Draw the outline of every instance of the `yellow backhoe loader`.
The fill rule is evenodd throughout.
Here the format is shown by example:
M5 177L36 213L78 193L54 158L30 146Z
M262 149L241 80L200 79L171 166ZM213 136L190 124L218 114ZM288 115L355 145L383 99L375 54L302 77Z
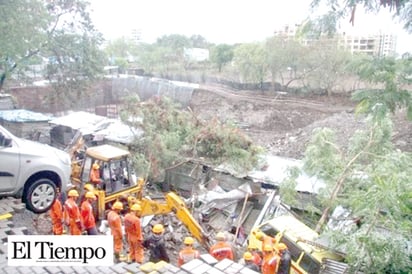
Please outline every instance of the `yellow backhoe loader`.
M173 212L180 221L186 226L188 230L198 241L203 246L208 249L210 245L210 240L200 225L194 218L186 206L184 202L176 193L170 192L164 195L159 199L144 196L144 190L145 182L143 178L137 178L132 170L129 151L110 145L101 145L87 148L83 156L73 160L72 169L72 183L82 192L84 192L84 185L90 182L90 174L94 167L98 164L101 183L94 186L94 191L97 197L96 216L100 220L105 219L105 215L107 211L116 200L125 201L136 200L141 206L142 210L141 217L160 214L164 215ZM132 196L135 199L127 199Z

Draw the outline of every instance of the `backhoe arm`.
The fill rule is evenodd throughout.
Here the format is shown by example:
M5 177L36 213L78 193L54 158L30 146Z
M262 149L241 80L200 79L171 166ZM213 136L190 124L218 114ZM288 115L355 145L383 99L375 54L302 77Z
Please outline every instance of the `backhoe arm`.
M141 206L142 210L141 216L155 215L162 214L167 214L171 212L175 213L176 217L184 224L191 234L194 237L208 250L211 244L209 239L203 229L200 225L194 218L188 209L183 201L179 196L172 192L165 195L165 200L160 202L156 200L152 200L147 198L142 198L141 202Z

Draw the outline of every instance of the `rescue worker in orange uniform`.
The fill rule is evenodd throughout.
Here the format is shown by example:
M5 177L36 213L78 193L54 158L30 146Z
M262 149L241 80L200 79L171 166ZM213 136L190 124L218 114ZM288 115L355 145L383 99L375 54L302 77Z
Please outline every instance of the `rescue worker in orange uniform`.
M223 232L219 232L216 236L217 243L216 243L210 247L209 251L210 255L211 255L219 261L220 261L226 258L232 260L234 260L234 255L232 247L226 240L225 234Z
M52 224L52 230L54 235L62 235L63 233L63 207L60 198L61 195L59 189L57 189L57 196L53 203L51 208L50 209L49 214L51 218Z
M86 231L88 235L98 235L97 229L96 226L92 203L96 200L96 197L92 191L88 191L85 195L85 199L81 205L81 210L80 210L83 227Z
M262 274L272 274L276 273L277 265L277 258L274 252L273 246L271 245L265 245L263 248L263 260L261 268Z
M248 251L246 252L245 252L243 256L245 267L246 267L254 271L259 272L260 272L260 268L259 267L254 261L254 257L252 253Z
M199 251L195 250L193 246L194 242L194 239L191 237L185 237L184 241L185 247L179 252L178 261L178 265L179 267L184 264L192 260L200 257L200 255Z
M80 211L76 201L79 196L77 190L73 189L68 192L68 198L65 203L64 206L64 219L67 226L69 226L70 234L73 235L81 235L82 230L81 217Z
M124 223L126 236L128 242L129 250L129 256L132 262L142 263L144 258L144 250L142 245L143 239L142 231L141 226L141 222L139 217L140 211L141 213L141 208L139 204L136 203L131 206L129 214L127 213L124 219Z
M263 232L259 231L256 235L256 239L262 242L262 245L261 250L263 251L264 246L267 245L272 245L270 246L274 247L272 246L276 244L276 239L270 236L264 234Z
M112 209L108 214L108 224L111 230L111 233L113 237L114 241L114 255L117 262L120 258L121 253L123 248L123 244L122 239L123 241L122 232L122 225L121 218L119 214L120 211L123 210L123 205L121 202L117 201L113 204Z
M100 176L100 168L99 164L95 163L92 166L92 170L90 172L90 178L89 178L91 183L97 187L101 187L103 181Z

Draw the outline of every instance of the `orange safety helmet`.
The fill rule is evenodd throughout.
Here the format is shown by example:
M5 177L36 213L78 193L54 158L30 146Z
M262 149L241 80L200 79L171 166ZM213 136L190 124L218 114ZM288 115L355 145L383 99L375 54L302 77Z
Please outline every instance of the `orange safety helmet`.
M155 233L159 233L159 234L164 232L164 228L162 224L156 224L152 229L153 232Z
M69 191L68 194L69 197L78 197L79 195L77 190L73 189Z
M123 210L123 204L121 202L117 201L113 204L112 209Z
M243 256L244 260L248 261L253 260L253 255L249 252L245 252Z
M91 191L89 191L85 194L85 198L87 198L96 199L96 198L95 194Z
M184 244L188 245L192 245L194 243L194 239L191 237L185 237L184 242Z

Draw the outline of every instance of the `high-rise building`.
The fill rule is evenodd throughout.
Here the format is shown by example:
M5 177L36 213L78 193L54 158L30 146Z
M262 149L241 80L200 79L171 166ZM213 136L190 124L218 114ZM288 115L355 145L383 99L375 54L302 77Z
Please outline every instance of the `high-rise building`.
M332 38L322 39L323 41L327 41L330 43L337 43L338 46L349 51L353 54L357 53L361 53L369 55L382 57L385 56L393 56L396 52L396 46L397 36L393 34L382 33L363 35L351 35L344 33L338 33ZM273 35L293 39L291 38L296 38L302 25L295 24L293 25L285 25L275 31ZM313 45L316 38L308 38L303 35L297 39L304 45Z

